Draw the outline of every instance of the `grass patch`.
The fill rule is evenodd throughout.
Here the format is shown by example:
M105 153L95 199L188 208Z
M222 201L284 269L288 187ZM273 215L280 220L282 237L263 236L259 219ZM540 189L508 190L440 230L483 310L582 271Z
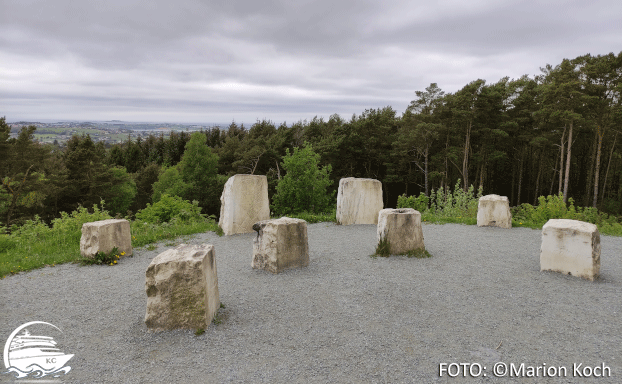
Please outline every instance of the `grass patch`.
M39 218L27 221L23 226L13 228L11 234L1 233L6 232L6 228L0 228L0 278L17 273L69 262L79 262L84 261L80 254L80 241L82 224L112 218L108 212L95 205L90 211L85 208L81 207L70 214L63 212L60 218L53 220L52 225L48 225ZM198 217L191 220L183 220L176 217L165 223L150 223L143 221L131 221L132 245L135 249L146 245L148 250L158 249L153 243L167 240L171 240L181 236L210 231L218 232L218 226L213 218Z
M390 256L390 244L387 238L382 238L378 243L375 254L373 256L378 257L376 256L386 257Z
M412 250L406 253L405 255L410 258L429 258L433 256L424 248L422 248L418 249Z
M390 244L387 238L385 237L378 242L375 253L370 256L373 258L377 258L378 256L383 257L388 257L391 255L390 248ZM424 248L417 249L411 250L401 255L407 256L409 258L428 258L433 256Z
M216 325L220 325L223 321L223 317L220 316L220 311L221 310L217 311L213 318L212 323ZM226 308L225 303L224 305L221 301L220 305L220 309L224 309Z
M331 212L325 213L308 213L310 212L293 213L286 216L288 217L301 219L305 221L310 224L314 223L327 222L336 222L336 209ZM272 218L278 218L277 216Z

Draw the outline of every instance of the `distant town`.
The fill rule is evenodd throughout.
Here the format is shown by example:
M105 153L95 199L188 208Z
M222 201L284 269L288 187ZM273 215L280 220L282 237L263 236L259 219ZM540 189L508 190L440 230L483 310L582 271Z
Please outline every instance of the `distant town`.
M113 144L127 141L130 136L133 140L139 137L145 138L150 135L163 135L167 138L172 131L185 131L189 132L203 130L208 130L214 127L226 128L229 124L204 124L156 123L137 123L112 120L113 121L91 122L65 121L48 123L33 121L20 121L7 123L11 128L11 137L17 137L21 127L33 125L37 128L34 135L36 140L42 143L46 143L55 144L61 146L74 135L90 135L93 141L97 142L101 141L107 144Z

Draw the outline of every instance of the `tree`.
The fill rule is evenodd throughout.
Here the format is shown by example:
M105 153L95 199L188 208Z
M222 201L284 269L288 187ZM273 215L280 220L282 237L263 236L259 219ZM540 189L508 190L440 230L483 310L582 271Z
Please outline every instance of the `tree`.
M27 214L27 211L33 208L42 208L46 196L45 189L45 176L42 172L46 159L50 157L50 152L48 148L34 141L35 126L22 127L16 139L8 139L10 128L3 117L0 121L0 150L2 151L0 161L0 179L3 192L0 196L0 209L4 217L5 226L10 226L15 219Z
M157 203L161 199L163 195L176 196L184 198L187 194L191 186L184 181L177 167L173 166L169 167L164 167L160 172L160 174L157 180L153 185L153 189L152 200L153 204Z
M587 113L595 128L597 140L596 147L596 153L594 176L594 188L592 206L596 207L598 198L600 169L601 158L603 139L610 129L616 122L616 118L622 114L622 107L620 96L622 77L622 51L617 57L612 53L605 56L600 56L593 57L589 55L585 58L585 65L580 68L585 82L585 92L589 98L590 103Z
M327 194L327 187L331 184L330 175L333 168L329 165L319 168L320 155L313 151L311 144L306 143L302 148L295 147L292 154L288 148L282 164L283 169L286 173L278 182L273 200L273 210L280 214L301 213L299 212L323 213L330 209L334 194Z
M469 185L469 162L470 154L472 150L471 145L471 139L477 107L477 100L485 84L485 80L479 79L468 84L449 98L454 125L457 132L464 135L464 143L462 152L463 158L461 172L463 183L463 188L466 193Z
M133 175L137 190L135 201L131 209L135 212L146 207L148 203L152 203L151 197L153 193L153 186L158 180L161 169L159 165L154 162L151 162L137 173Z
M194 132L187 143L180 162L178 165L179 171L184 183L188 186L184 198L190 201L197 200L202 208L213 213L219 210L219 197L220 191L215 188L216 184L218 157L206 144L207 139L204 133Z
M585 58L580 57L573 60L564 59L562 63L553 68L549 65L542 71L546 74L543 89L543 107L552 119L562 121L568 128L568 135L566 159L563 194L563 200L567 203L569 185L573 131L574 124L583 118L582 111L583 106L588 102L583 91L580 76L580 65Z
M430 151L433 144L439 137L439 131L443 126L440 122L439 115L433 113L442 101L444 93L435 83L431 83L424 91L416 91L417 99L412 101L406 111L402 118L402 125L398 131L397 144L397 149L406 156L410 155L416 165L424 173L424 187L425 195L429 197L429 163ZM423 156L423 164L418 160Z
M274 147L271 139L277 134L277 130L274 124L269 120L261 120L252 125L248 133L240 143L236 156L239 159L233 163L233 167L234 171L252 174L265 174L267 170L273 163L271 160L274 153Z
M115 193L109 197L106 203L106 209L113 215L121 215L126 213L134 201L137 193L137 186L124 167L114 167L111 168Z

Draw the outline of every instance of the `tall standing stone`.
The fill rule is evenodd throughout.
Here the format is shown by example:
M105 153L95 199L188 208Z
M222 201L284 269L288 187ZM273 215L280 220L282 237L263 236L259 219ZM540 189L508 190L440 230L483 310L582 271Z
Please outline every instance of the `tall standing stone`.
M93 222L84 223L81 230L82 233L80 243L80 252L83 257L88 257L93 258L98 252L109 253L116 247L120 253L124 251L124 256L132 255L132 250L130 226L129 222L124 219L110 219Z
M303 220L285 217L281 217L280 219L268 220L258 222L253 227L257 232L257 236L253 242L253 253L252 268L265 270L274 273L279 273L286 269L309 266L309 253L307 229L307 222Z
M600 235L596 225L580 221L567 219L551 219L542 227L542 238L540 258L541 271L554 271L584 278L592 281L598 277L600 268L600 256L601 252Z
M494 194L493 194L480 197L478 204L477 221L477 226L488 226L499 227L508 229L512 228L512 218L508 198L505 196L501 196Z
M382 185L380 181L374 179L356 178L342 178L339 183L337 198L337 207L336 216L337 222L342 225L361 224L377 224L379 211L383 208L383 200Z
M221 207L219 225L222 229L225 235L253 232L252 226L256 222L269 219L270 215L267 178L263 175L250 175L238 174L229 178L224 187L221 197Z
M146 326L153 330L168 330L177 328L204 329L211 323L220 306L216 263L214 247L210 244L192 245L181 244L160 254L152 260L146 271L146 283L147 305L145 319Z
M421 213L411 208L402 208L400 209L384 209L379 212L377 229L378 241L379 243L384 240L388 242L390 254L398 255L405 254L411 251L421 250L425 250L421 220Z

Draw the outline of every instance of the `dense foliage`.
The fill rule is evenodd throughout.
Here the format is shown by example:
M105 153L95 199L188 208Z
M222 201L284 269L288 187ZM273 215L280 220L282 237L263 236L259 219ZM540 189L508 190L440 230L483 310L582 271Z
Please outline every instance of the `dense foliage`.
M326 188L332 183L329 177L332 169L331 164L319 169L320 156L314 152L310 144L305 143L303 149L295 148L292 155L286 148L286 154L283 160L282 167L286 174L278 180L273 201L273 212L283 215L302 212L315 213L322 213L331 211L334 193L329 195Z

